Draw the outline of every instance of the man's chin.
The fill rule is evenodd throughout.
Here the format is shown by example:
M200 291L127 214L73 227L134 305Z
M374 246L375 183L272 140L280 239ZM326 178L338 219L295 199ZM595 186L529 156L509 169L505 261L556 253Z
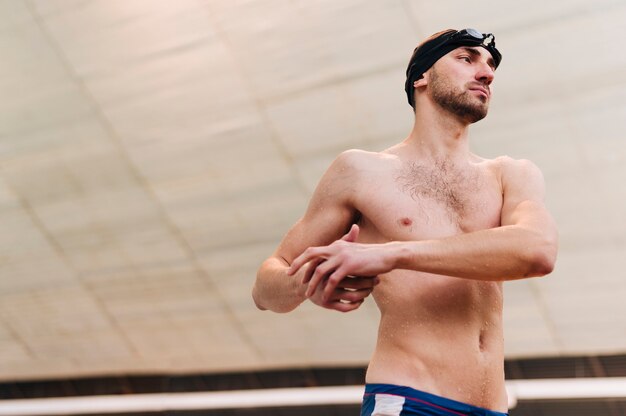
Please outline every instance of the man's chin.
M456 114L459 116L468 124L472 124L478 122L486 117L488 112L488 108L486 107L469 109L462 114Z
M441 107L460 119L467 124L471 124L481 120L486 117L489 105L489 98L485 96L477 94L471 94L467 92L466 93L458 96L444 95L438 96L434 96L435 102L441 106Z
M481 120L486 117L488 113L489 104L489 100L487 97L479 96L480 102L474 105L468 106L467 116L471 119L471 124ZM484 102L483 100L484 97Z

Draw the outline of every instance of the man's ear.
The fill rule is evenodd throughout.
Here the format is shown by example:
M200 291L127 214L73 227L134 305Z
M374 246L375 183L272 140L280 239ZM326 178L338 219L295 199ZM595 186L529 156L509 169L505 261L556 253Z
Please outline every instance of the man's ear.
M428 73L424 73L418 79L414 81L413 86L415 88L423 87L427 85L428 83L427 79L428 75Z

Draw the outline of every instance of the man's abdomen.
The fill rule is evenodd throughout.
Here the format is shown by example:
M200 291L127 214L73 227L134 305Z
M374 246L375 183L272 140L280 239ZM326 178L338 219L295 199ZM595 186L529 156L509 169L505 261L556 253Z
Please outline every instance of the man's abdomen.
M499 411L506 411L507 403L504 386L502 312L502 292L500 283L474 281L412 272L396 273L386 276L374 293L381 315L377 345L368 369L366 382L402 385L473 405Z

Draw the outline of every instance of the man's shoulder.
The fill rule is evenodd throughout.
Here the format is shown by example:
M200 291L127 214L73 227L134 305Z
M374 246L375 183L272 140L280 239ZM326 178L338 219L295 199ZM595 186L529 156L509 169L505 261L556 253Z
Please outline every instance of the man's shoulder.
M385 152L378 152L368 151L360 149L351 149L343 151L339 154L336 160L342 163L353 164L367 163L378 162L384 162L395 158L395 156Z
M511 157L507 155L502 155L491 160L495 163L500 169L503 175L535 174L541 175L541 172L539 168L535 163L528 159L516 159Z
M349 201L363 190L363 187L376 177L377 172L380 172L380 166L385 166L385 159L389 157L379 152L373 152L357 149L351 149L342 152L337 156L327 169L320 180L317 187L316 195L322 197L332 196L335 202L340 200Z
M356 174L374 170L393 164L397 157L388 153L382 152L375 152L358 149L350 149L340 153L332 164L329 170L337 172L348 173L352 173Z
M500 156L492 160L497 164L504 193L516 189L532 188L536 186L543 187L544 181L543 174L540 169L535 163L528 159L517 159L507 156Z

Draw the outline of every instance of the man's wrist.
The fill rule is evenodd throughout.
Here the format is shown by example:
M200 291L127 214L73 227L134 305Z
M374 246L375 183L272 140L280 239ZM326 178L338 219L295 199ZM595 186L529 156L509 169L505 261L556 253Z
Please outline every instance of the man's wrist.
M407 264L409 264L409 259L411 256L411 251L409 243L401 241L394 241L384 244L387 246L391 264L393 269L402 269L407 268Z

